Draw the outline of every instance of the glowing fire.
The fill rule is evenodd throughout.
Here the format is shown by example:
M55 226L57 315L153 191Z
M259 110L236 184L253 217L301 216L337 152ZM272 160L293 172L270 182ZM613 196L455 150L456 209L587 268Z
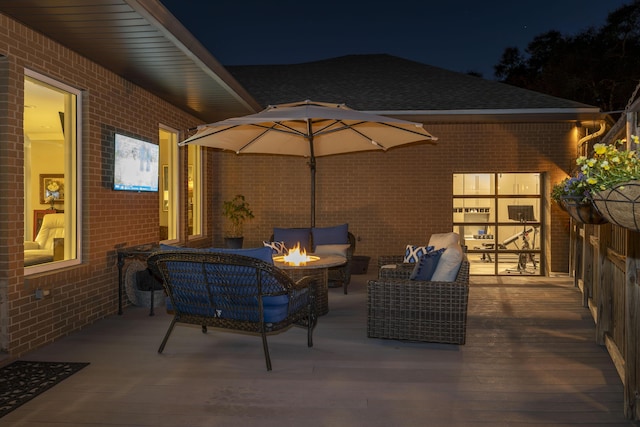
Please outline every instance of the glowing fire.
M288 251L286 255L274 258L278 261L284 262L289 265L296 266L304 266L308 262L316 261L320 258L316 256L307 255L305 249L300 249L300 243L298 242L296 246Z

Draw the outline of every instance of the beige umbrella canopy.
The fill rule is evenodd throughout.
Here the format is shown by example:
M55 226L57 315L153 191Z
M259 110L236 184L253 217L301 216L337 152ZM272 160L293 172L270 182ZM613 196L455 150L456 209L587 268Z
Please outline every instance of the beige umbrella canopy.
M234 152L238 154L270 154L308 157L311 173L311 226L315 226L315 181L316 157L364 151L386 150L393 147L421 141L434 143L437 139L424 129L423 124L353 110L342 104L305 101L271 106L258 113L199 126L196 134L183 141L179 145L191 144L205 146Z

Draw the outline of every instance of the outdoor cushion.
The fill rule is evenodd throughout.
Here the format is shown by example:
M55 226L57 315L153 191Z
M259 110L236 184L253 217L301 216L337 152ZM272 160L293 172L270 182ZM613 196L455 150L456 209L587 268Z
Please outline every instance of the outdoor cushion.
M404 263L415 263L419 261L422 256L429 252L435 248L432 246L424 246L406 245L405 254L403 260Z
M282 241L287 248L292 249L299 243L301 249L305 249L305 251L309 252L311 251L310 244L310 228L274 228L273 237L273 241Z
M441 257L441 256L446 249L442 248L441 249L428 252L422 256L421 256L419 261L414 264L416 264L410 276L410 280L415 280L430 281Z
M248 248L233 249L227 248L192 248L173 246L161 244L160 246L160 250L167 251L184 251L207 252L212 252L223 253L247 256L261 260L273 265L272 249L268 247Z
M314 246L332 244L349 244L348 229L348 224L345 223L337 226L327 227L319 228L321 227L316 227L312 228L313 242Z
M347 251L351 244L332 244L330 245L316 245L315 249L314 254L319 255L337 255L342 256L346 258L347 256Z
M287 252L287 250L286 246L283 242L279 242L275 241L273 242L263 241L263 245L272 249L272 255L281 255Z
M454 282L458 273L461 264L463 259L463 252L461 246L457 243L447 247L444 251L438 262L436 269L433 274L431 281L438 282Z
M436 249L446 248L453 244L459 244L459 235L454 232L445 233L432 234L428 244Z

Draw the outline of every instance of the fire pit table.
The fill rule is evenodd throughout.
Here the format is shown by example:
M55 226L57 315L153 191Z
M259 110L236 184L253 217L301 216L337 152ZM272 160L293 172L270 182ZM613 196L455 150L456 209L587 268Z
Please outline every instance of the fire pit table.
M304 265L292 265L283 261L282 257L274 257L274 265L286 272L292 280L296 281L306 276L311 276L317 279L318 285L316 288L316 311L318 316L327 314L329 310L328 303L328 268L346 264L346 259L338 255L318 255L316 260L306 262Z

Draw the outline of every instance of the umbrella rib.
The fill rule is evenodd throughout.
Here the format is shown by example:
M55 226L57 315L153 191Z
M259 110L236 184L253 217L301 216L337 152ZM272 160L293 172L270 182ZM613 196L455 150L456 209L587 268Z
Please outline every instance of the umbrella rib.
M280 122L276 122L271 126L266 126L259 124L253 124L252 126L263 129L263 132L253 138L239 149L235 153L239 153L243 151L254 143L267 133L271 131L279 132L289 134L293 133L302 136L305 134L287 126ZM289 130L285 130L277 128L278 124L279 125Z
M188 137L189 143L196 141L202 138L208 137L212 135L216 135L218 133L227 131L231 129L237 128L240 125L231 125L231 126L216 130L213 131L202 135L195 135L189 138ZM179 143L177 144L181 146L183 145L187 145L186 140Z
M322 135L340 131L347 129L352 131L380 148L385 151L389 148L374 140L365 134L361 132L357 129L355 127L362 124L366 124L368 122L363 121L349 125L340 120L333 121L333 123L314 133L314 135ZM382 122L377 122L378 124L418 135L423 136L425 140L429 140L433 139L433 138L420 132L408 129L395 125ZM338 123L343 126L336 128L326 129Z

